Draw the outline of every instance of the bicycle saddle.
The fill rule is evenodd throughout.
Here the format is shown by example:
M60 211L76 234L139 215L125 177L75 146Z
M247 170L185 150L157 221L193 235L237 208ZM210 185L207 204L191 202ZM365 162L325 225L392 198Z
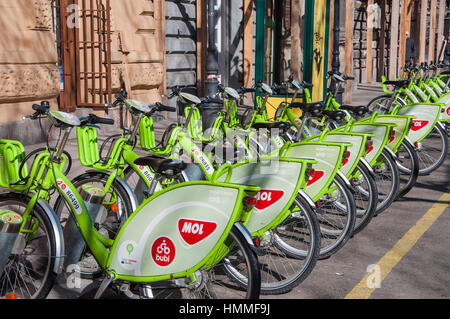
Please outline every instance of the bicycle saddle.
M299 108L304 111L310 113L314 115L316 115L320 114L325 107L326 106L323 102L305 103L299 102L295 102L290 105L291 108Z
M266 122L268 123L263 122L261 123L257 122L252 124L252 128L257 129L262 129L260 128L268 129L272 129L276 128L282 130L286 130L290 128L291 126L291 124L287 122L270 122L272 123Z
M396 87L403 88L404 88L408 87L410 82L409 80L405 80L391 81L387 80L389 81L384 81L383 84L388 85L392 85Z
M177 174L186 169L187 165L185 162L181 162L176 160L166 158L153 155L139 158L133 162L137 165L150 166L154 171L160 174L169 170L173 170L173 174Z
M345 110L347 110L355 114L356 115L360 116L369 112L369 108L368 107L363 105L359 106L347 105L342 105L338 108Z
M440 71L440 75L450 75L450 69L445 69L447 70L443 70L441 73Z
M337 110L335 111L330 111L326 110L328 111L323 111L323 113L331 119L336 121L340 121L345 118L345 112Z

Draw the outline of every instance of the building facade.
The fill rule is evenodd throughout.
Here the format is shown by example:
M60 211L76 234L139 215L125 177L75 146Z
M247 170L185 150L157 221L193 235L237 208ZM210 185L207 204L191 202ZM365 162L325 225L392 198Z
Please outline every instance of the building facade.
M30 113L32 104L48 99L53 107L70 113L85 107L102 114L106 102L112 102L114 93L124 90L133 98L149 103L163 100L161 95L176 85L199 95L205 94L205 84L208 78L208 56L214 46L218 64L218 82L234 87L251 86L260 80L270 83L281 82L292 74L298 79L314 82L316 99L322 99L326 91L326 71L332 68L334 36L339 34L339 70L356 77L354 83L346 88L346 100L351 103L351 94L358 84L379 83L381 75L394 76L399 74L403 62L405 31L410 33L418 49L418 62L438 59L444 35L448 33L448 8L445 0L337 0L185 0L1 0L0 5L0 130L3 138L23 138L24 134L22 117ZM214 12L214 45L208 42L209 12ZM339 19L335 28L335 5L339 7ZM214 3L214 9L209 8L208 3Z

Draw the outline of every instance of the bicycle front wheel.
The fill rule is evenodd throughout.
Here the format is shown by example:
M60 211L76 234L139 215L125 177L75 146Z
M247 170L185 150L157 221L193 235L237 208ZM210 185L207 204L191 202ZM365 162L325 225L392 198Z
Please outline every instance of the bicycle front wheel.
M55 266L56 246L56 234L51 222L44 209L37 202L30 213L30 217L26 222L25 229L33 231L26 233L20 233L16 241L21 241L23 246L10 254L0 279L0 299L4 299L7 294L14 294L19 299L42 299L46 298L52 288L57 275L53 270ZM17 213L23 216L30 199L28 196L16 193L6 193L0 195L0 209L6 209Z
M351 183L354 190L353 196L355 200L357 211L355 225L353 231L353 236L365 228L371 221L375 213L378 200L378 191L376 183L370 172L362 163L358 163L355 171L351 179Z

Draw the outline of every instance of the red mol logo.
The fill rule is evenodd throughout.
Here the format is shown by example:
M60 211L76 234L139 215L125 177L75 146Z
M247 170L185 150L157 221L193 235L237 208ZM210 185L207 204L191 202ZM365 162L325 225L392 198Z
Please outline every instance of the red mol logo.
M448 107L446 111L447 115L449 115L450 117L450 107Z
M310 177L308 181L307 186L309 186L315 183L321 179L324 175L325 172L320 170L315 170L314 175Z
M266 208L274 204L281 199L284 194L284 191L279 190L275 190L261 189L256 196L257 200L257 202L255 206L256 209L261 210Z
M417 131L425 127L429 122L430 121L422 120L412 120L413 125L411 129L413 131Z
M151 255L155 263L160 266L165 267L170 265L173 261L176 253L175 246L171 239L163 236L156 239L152 245L151 251Z
M188 245L193 245L203 240L212 234L217 228L217 224L213 222L185 219L180 219L178 223L178 228L182 238Z

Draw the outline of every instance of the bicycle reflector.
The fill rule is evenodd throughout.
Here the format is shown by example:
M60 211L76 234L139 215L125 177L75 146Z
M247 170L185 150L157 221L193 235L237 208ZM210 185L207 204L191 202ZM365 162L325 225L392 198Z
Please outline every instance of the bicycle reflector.
M373 141L371 140L367 140L366 143L365 147L366 145L366 151L372 147L373 147Z
M249 196L248 196L243 199L244 206L248 208L254 208L256 206L257 202L257 198Z
M389 134L390 138L395 137L395 130L393 129L390 130L390 136Z
M308 168L306 172L306 174L310 177L314 176L315 172L315 169L311 168Z

